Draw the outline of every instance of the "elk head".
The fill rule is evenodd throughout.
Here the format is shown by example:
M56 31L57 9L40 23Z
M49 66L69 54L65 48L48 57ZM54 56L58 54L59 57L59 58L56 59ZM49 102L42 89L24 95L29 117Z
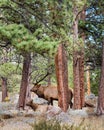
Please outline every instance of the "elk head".
M34 85L34 87L29 91L34 92L36 93L41 85L42 84L36 84L38 85Z

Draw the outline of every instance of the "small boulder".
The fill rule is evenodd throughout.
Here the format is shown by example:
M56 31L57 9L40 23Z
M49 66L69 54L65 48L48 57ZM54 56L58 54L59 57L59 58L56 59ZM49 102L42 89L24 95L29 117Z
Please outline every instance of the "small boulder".
M69 114L64 112L62 112L57 115L56 116L56 120L62 123L66 123L71 124L73 123L72 119L71 119Z
M33 99L33 103L40 104L48 104L48 101L42 98L36 97Z
M47 119L49 120L53 118L57 115L62 112L62 111L60 107L51 106L51 104L48 108L48 110L46 114Z
M91 99L95 99L96 95L95 97L95 94L91 93L90 95L86 95L85 98L86 100Z
M86 95L85 98L85 106L88 107L96 107L97 103L97 98L92 92L90 95Z
M69 115L76 116L87 117L88 115L85 109L80 109L82 110L78 109L80 110L73 110L71 109L68 111Z

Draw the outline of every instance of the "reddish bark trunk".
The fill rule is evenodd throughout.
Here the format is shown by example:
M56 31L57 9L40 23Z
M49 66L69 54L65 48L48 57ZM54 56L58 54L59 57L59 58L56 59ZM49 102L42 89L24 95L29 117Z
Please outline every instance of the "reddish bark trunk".
M79 60L80 64L79 68L80 76L80 93L81 105L81 109L85 104L85 96L84 83L84 55L83 51L81 52L80 53L80 60L79 58L80 62Z
M84 31L82 31L81 36L82 40L83 38L83 43L82 48L80 54L80 94L81 102L81 106L82 108L85 104L85 95L84 82L84 47L85 35ZM83 7L83 11L81 13L80 19L84 21L85 21L86 15L85 13L86 5Z
M74 109L81 109L81 105L80 94L80 74L79 69L80 71L79 67L80 69L80 62L79 58L80 58L79 54L76 50L73 55L73 69L74 83Z
M1 80L2 78L2 102L4 102L6 97L8 97L7 88L7 78L2 77Z
M83 52L80 52L76 51L75 53L74 51L73 60L73 68L74 82L74 109L82 109L82 108L85 104L84 88L84 57Z
M74 83L74 109L81 109L81 105L80 94L80 74L79 70L80 66L79 55L78 51L74 50L73 55L73 69ZM78 40L78 18L75 17L77 16L78 12L77 5L76 7L75 5L73 10L75 21L74 19L73 30L73 39L74 47L76 47Z
M74 83L74 109L81 109L84 105L85 104L84 99L85 101L84 96L84 46L82 45L80 49L82 50L80 51L74 50L73 61L73 67ZM73 28L74 32L73 36L74 40L73 39L74 43L74 46L79 44L78 41L78 14L77 16L78 12L77 6L75 6L74 9L74 16L76 17L74 23ZM81 15L81 19L84 20L85 20L85 11L82 11ZM81 35L83 40L85 40L85 36L84 33Z
M19 105L18 107L24 109L25 105L26 96L28 84L29 79L28 81L29 77L29 69L31 61L30 54L25 54L24 57L23 65L22 76L21 84L20 89L19 102L18 106Z
M100 83L98 95L98 101L97 110L97 114L100 115L104 114L104 40L103 42L103 46L102 57L102 61L101 74Z
M55 59L56 67L56 73L58 88L58 104L61 109L65 112L66 112L69 106L68 99L68 73L67 60L66 53L64 47L63 43L62 45L61 43L58 48L58 52Z
M26 99L25 97L26 101L25 99L25 106L28 102L29 101L31 100L31 94L30 90L29 81L28 84L26 94Z

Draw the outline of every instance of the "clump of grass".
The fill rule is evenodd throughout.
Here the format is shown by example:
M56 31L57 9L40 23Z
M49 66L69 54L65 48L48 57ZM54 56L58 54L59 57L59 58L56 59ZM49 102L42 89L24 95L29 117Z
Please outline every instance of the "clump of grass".
M61 126L59 122L51 122L47 121L47 122L45 120L35 123L34 128L34 130L61 130Z
M59 122L55 121L49 121L51 122L47 121L43 120L43 121L38 122L34 124L34 130L86 130L86 128L81 125L83 125L82 122L79 126L69 125L63 125Z

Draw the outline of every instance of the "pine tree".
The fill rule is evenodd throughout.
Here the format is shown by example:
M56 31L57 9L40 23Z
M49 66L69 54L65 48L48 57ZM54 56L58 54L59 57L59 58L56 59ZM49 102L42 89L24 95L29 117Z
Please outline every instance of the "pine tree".
M98 100L97 113L99 115L100 115L104 114L104 42L103 40L103 44L102 47L103 45L102 54L102 61L101 74L100 83L99 87Z

